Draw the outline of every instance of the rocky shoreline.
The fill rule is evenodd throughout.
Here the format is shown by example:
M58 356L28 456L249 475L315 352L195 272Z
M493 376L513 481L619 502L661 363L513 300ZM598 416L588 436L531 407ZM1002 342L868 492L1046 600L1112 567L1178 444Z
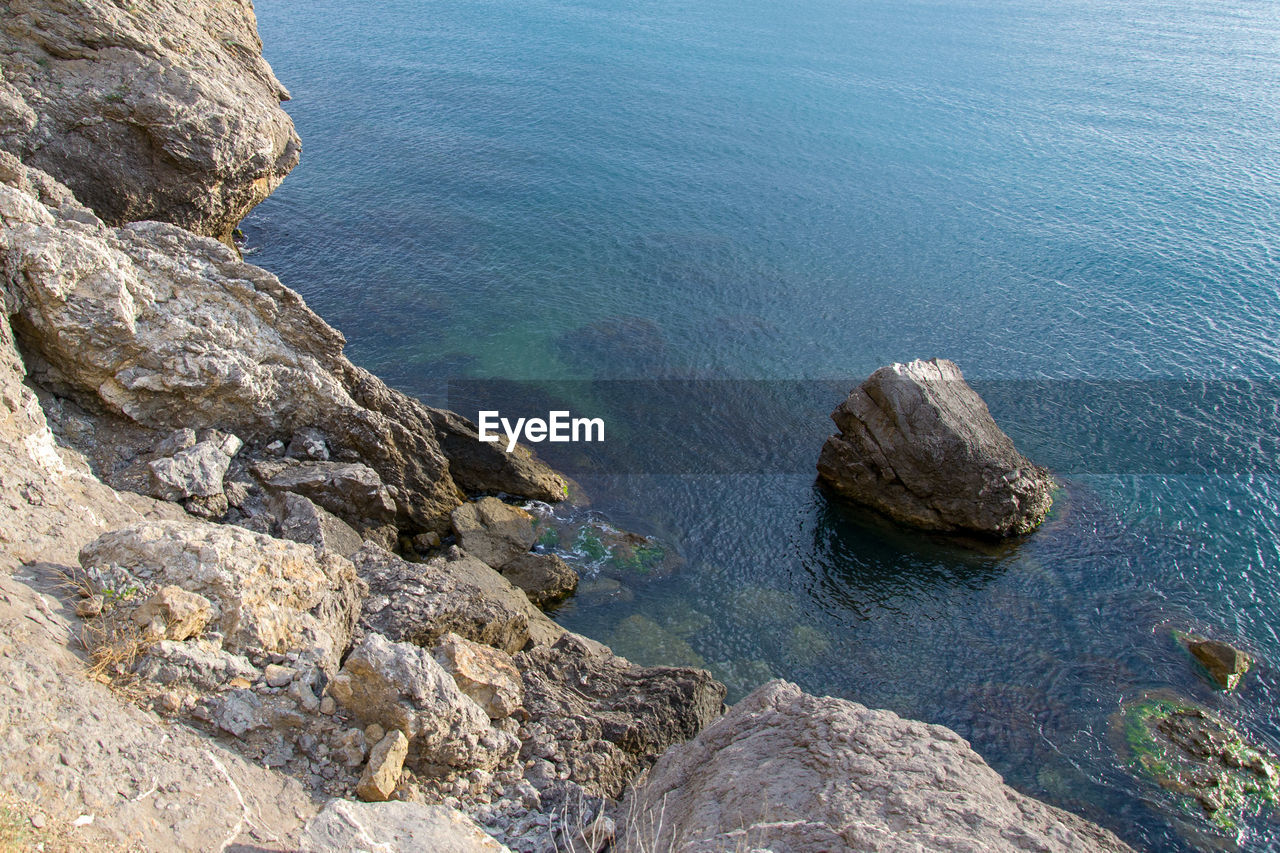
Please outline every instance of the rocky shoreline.
M577 577L558 559L535 551L534 518L512 502L563 500L568 484L522 447L510 454L478 440L471 422L398 393L345 358L342 338L271 273L243 262L228 240L234 226L297 163L300 143L279 103L287 94L262 59L251 6L234 0L57 3L9 2L0 40L0 277L5 309L0 338L0 812L18 819L14 843L53 849L496 850L1128 850L1109 832L1013 791L954 733L771 681L725 714L725 686L697 667L642 667L558 626L539 609L573 592Z

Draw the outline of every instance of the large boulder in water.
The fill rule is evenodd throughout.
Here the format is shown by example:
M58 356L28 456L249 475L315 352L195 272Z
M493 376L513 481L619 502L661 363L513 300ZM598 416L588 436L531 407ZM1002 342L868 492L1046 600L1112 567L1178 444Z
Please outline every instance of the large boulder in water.
M783 680L763 685L688 743L670 748L654 766L647 781L628 794L627 832L614 849L623 853L673 849L688 853L713 853L750 848L792 852L950 850L1070 852L1131 850L1111 833L1080 818L1021 794L1008 786L955 732L836 698L811 696Z
M163 220L225 241L245 214L272 191L299 160L300 143L291 120L279 104L289 96L262 56L252 4L227 0L163 1L126 4L109 0L23 0L7 4L0 33L0 146L64 182L109 225L141 220Z
M1052 502L1053 481L1048 472L1026 459L994 421L981 397L965 382L957 365L944 359L930 359L880 368L851 393L830 415L840 431L825 442L818 464L819 476L838 493L901 522L930 530L1009 536L1028 533L1042 521Z

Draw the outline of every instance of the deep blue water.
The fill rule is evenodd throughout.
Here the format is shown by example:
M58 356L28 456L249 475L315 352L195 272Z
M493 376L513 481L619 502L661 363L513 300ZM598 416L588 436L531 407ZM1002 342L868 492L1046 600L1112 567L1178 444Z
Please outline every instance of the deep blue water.
M288 107L305 142L302 166L245 222L254 261L274 271L347 336L352 359L429 402L448 402L449 380L693 377L805 383L725 383L611 428L671 445L630 466L544 445L544 456L579 476L597 518L656 537L681 559L670 571L645 574L605 567L557 618L646 662L704 662L740 694L769 675L955 728L1017 788L1101 822L1144 851L1209 847L1162 794L1125 772L1109 736L1108 718L1122 702L1152 688L1173 688L1218 708L1279 751L1280 571L1277 369L1280 364L1280 5L1242 0L1104 3L1097 0L801 0L786 4L748 0L368 2L258 0L266 56L295 97ZM886 528L815 490L811 468L841 393L882 363L936 355L952 358L984 389L999 420L1031 456L1054 467L1064 487L1047 526L1011 549L979 550ZM1237 641L1263 659L1236 696L1209 690L1169 636L1186 626ZM1280 846L1280 825L1264 816L1243 827L1244 850ZM724 445L742 464L701 466L677 450ZM580 404L611 410L606 393L575 385Z

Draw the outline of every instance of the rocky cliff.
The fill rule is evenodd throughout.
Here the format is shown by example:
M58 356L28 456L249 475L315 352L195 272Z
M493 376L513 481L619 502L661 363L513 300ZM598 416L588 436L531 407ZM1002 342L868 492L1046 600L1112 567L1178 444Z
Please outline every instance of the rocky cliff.
M717 849L733 822L764 826L726 779L764 771L757 783L802 824L835 849L872 837L883 850L920 847L897 823L845 838L837 823L892 799L903 819L935 827L961 848L1001 838L1002 849L1040 849L1068 838L1115 850L1105 833L1011 792L952 734L776 686L754 696L719 724L725 687L697 668L638 666L550 621L513 579L550 601L574 587L561 578L549 593L524 570L535 538L530 515L483 493L559 499L566 484L524 449L510 455L476 440L473 424L397 393L344 358L343 339L276 278L217 242L297 161L298 143L278 102L285 94L261 58L250 3L227 0L68 3L9 0L0 30L0 296L0 819L49 849L168 849L603 850L613 838L619 797L672 746L706 733L660 762L634 800L639 815L654 796L677 795L670 831L699 849ZM849 789L844 778L864 762L863 744L911 736L912 748L876 750L875 789ZM833 812L792 802L801 791L839 791ZM796 837L776 827L768 839L780 851ZM707 795L725 802L719 817L707 811ZM938 819L958 807L975 820Z
M278 105L289 96L264 60L250 0L145 0L127 3L104 0L8 0L0 19L0 147L61 180L108 225L119 225L138 220L160 220L226 240L243 216L277 186L299 160L300 143L289 117Z

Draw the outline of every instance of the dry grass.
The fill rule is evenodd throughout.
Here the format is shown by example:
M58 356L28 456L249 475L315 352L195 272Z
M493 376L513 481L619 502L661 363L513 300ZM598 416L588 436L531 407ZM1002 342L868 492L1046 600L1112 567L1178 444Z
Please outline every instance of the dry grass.
M130 617L137 597L132 589L117 593L108 589L103 595L103 606L101 614L83 620L78 640L89 658L89 677L128 694L135 692L136 681L132 671L134 665L151 643ZM84 572L78 569L61 574L60 587L82 600L89 600L95 593Z
M87 843L82 839L76 839L77 830L67 822L58 820L48 815L40 806L5 792L0 792L0 853L75 853L105 850L101 845ZM44 826L38 830L31 820L38 815L43 820Z

